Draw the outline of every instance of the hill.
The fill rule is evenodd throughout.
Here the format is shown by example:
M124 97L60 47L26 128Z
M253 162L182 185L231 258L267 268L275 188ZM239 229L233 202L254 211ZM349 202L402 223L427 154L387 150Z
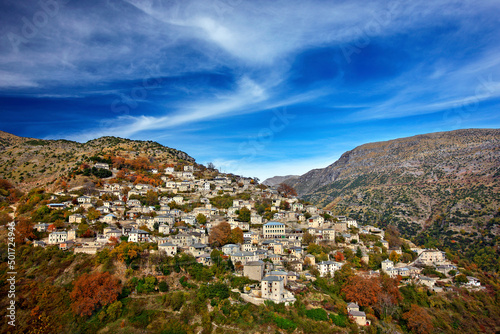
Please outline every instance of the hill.
M174 164L181 162L194 163L194 159L184 152L164 146L156 142L125 139L116 137L103 137L91 140L85 143L65 140L48 140L20 137L0 131L0 178L7 179L17 184L17 189L28 190L34 187L51 185L59 178L69 176L73 170L77 169L83 164L92 162L92 157L114 156L132 160L142 157L146 157L151 165ZM81 178L74 177L70 186L77 186L82 182Z
M285 176L275 176L271 178L269 178L261 183L267 186L275 186L280 184L286 180L289 182L292 180L301 177L298 175L289 175Z
M325 168L313 170L297 178L284 181L294 187L302 198L327 208L338 214L347 214L364 222L384 226L391 223L397 224L406 235L414 235L421 227L426 226L437 219L444 219L450 223L449 228L457 230L476 231L479 225L484 224L490 220L500 206L500 129L469 129L447 132L440 132L381 142L365 144L343 154L339 160ZM494 229L492 233L499 232Z

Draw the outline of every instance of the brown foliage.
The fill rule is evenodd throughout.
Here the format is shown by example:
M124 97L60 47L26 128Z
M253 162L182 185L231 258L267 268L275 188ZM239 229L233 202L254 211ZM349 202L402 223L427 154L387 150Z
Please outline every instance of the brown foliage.
M113 303L117 298L121 290L121 287L118 279L113 276L108 272L102 273L84 274L78 278L70 295L72 302L72 310L77 314L81 316L85 315L90 316L95 309Z
M285 197L293 196L297 196L297 194L296 190L292 187L284 183L281 183L278 187L277 189L279 193L280 193Z
M209 243L214 246L219 247L229 243L229 242L231 235L231 227L229 223L225 222L221 222L210 230L209 239Z
M316 239L316 236L312 235L307 231L303 233L302 243L306 245L311 245L309 244L315 243Z
M22 244L25 243L27 239L32 240L36 237L33 232L33 224L29 218L21 217L19 217L15 228L15 239L16 243Z
M397 309L398 304L403 300L402 296L398 288L399 279L395 278L391 278L387 275L382 275L379 279L381 285L382 291L378 298L378 302L376 308L382 316L392 315Z
M402 244L402 240L399 238L400 234L397 227L393 225L388 225L385 232L385 236L384 238L388 241L390 248L400 248Z
M88 229L82 234L82 238L89 238L94 237L95 234L93 230L89 229Z
M235 228L231 230L230 238L229 242L237 244L239 243L243 243L244 240L243 235L243 231L238 227Z
M3 189L8 190L14 187L11 182L5 179L1 179L0 177L0 189Z
M409 328L413 331L418 334L427 334L432 332L433 326L431 318L425 309L417 305L413 304L412 303L410 311L406 312L402 316L407 322Z
M378 278L374 277L367 278L359 276L351 276L348 280L342 289L342 292L345 293L346 299L353 302L357 302L361 306L373 306L378 302L378 298L382 290Z
M2 211L0 211L0 225L4 225L12 221L12 217L7 213Z
M354 276L349 278L342 290L345 294L347 300L357 302L362 306L368 306L376 308L382 316L392 315L396 309L398 304L403 300L398 288L398 279L390 278L387 274L380 277L370 277L366 278L361 276Z

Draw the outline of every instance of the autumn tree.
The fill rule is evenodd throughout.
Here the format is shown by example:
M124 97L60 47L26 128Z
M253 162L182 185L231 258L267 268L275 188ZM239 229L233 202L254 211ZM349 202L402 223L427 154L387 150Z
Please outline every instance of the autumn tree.
M399 304L403 299L398 287L399 283L399 278L391 278L388 274L383 274L378 278L382 289L380 294L378 297L377 305L375 307L378 311L381 317L391 316L395 313L397 309Z
M278 186L277 191L285 197L296 196L297 196L297 194L296 190L292 187L284 183L282 183Z
M344 257L343 253L342 253L338 251L337 251L334 258L336 259L334 260L338 262L342 262L344 261Z
M92 207L92 208L89 209L87 213L87 217L90 221L99 219L100 215L101 217L101 212Z
M392 251L389 256L389 260L393 261L395 263L399 262L400 256L396 251Z
M84 274L77 279L70 295L72 302L71 306L73 311L78 315L83 316L87 315L88 316L92 315L93 311L101 307L115 302L121 290L120 281L108 272L103 273Z
M211 229L209 235L209 242L212 246L219 247L220 247L228 243L231 236L231 227L229 223L225 222L221 222L216 226Z
M34 225L29 218L21 217L19 217L16 224L15 231L15 239L16 243L20 244L24 244L27 240L32 240L36 237L33 232L33 225Z
M90 228L86 230L81 236L83 238L93 238L95 236L95 232L91 229Z
M425 309L417 305L412 304L410 310L402 315L402 318L407 321L408 328L409 328L414 332L418 334L427 334L432 332L433 328L432 320L430 316Z
M239 244L243 243L244 240L243 235L243 231L238 227L235 228L231 230L230 239L229 241L230 243Z
M139 245L137 243L131 242L122 242L111 251L111 255L119 260L125 262L128 266L134 259L139 258L141 250Z
M315 243L317 237L312 235L307 231L303 233L302 242L302 243L306 245L310 245L311 243Z
M381 287L377 278L375 277L366 278L361 276L351 276L348 280L342 289L342 291L348 301L357 302L361 306L371 306L375 305L378 301L379 296L381 292Z
M152 190L148 190L145 197L144 202L145 202L144 204L151 206L158 205L159 203L158 196L157 192L156 192Z
M400 248L403 243L401 239L400 238L400 234L397 227L393 225L388 225L385 231L385 234L384 239L388 241L390 248Z

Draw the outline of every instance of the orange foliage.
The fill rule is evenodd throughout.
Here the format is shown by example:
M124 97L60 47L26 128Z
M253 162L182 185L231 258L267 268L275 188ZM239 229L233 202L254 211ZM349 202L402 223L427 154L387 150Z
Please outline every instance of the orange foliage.
M412 304L410 310L402 315L402 318L406 320L409 328L413 331L418 334L427 334L432 332L433 328L432 320L426 310L418 305Z
M117 173L116 178L119 179L125 179L127 177L128 171L127 169L122 169Z
M146 170L150 168L150 164L149 160L145 157L139 157L132 160L126 160L125 162L126 164L131 166L132 169L137 170Z
M113 276L108 272L103 273L84 274L78 278L70 295L72 302L71 306L73 311L77 314L83 316L90 316L95 309L113 303L117 298L121 290L121 287L118 279Z
M344 257L343 253L339 252L338 251L335 255L335 261L339 262L343 262L344 261Z
M117 238L113 236L114 237L110 237L109 239L109 243L113 246L116 246L118 244L118 240Z
M29 218L21 217L19 217L15 228L15 239L16 243L23 244L25 243L28 238L28 240L32 240L36 237L35 236L33 232L33 224Z
M231 227L229 223L225 222L221 222L210 230L209 239L209 243L217 247L223 246L229 242L231 235Z
M351 276L348 280L343 288L342 287L342 292L345 293L346 299L353 302L357 302L361 306L373 306L378 302L378 298L382 290L378 279L374 277L367 278L359 276Z
M161 179L157 179L153 178L143 175L137 175L133 183L136 184L142 183L143 184L149 184L155 186L159 186L163 183Z
M125 159L121 157L115 156L109 158L111 158L113 168L119 169L125 163Z

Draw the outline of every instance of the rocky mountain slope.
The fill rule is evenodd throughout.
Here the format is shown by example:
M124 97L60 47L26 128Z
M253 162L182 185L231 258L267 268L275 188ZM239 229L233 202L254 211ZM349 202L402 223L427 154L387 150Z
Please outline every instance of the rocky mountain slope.
M300 175L288 175L286 176L275 176L271 178L269 178L262 182L262 184L272 187L280 184L286 180L288 180L288 182L291 182L292 180L300 177Z
M166 164L180 162L194 163L194 159L184 152L164 146L152 141L141 141L125 139L114 137L103 137L83 143L65 140L44 140L20 137L0 131L0 178L7 179L16 184L18 188L27 190L37 186L52 184L59 176L66 175L74 168L86 161L92 156L109 154L129 159L134 159L140 156L147 156L149 160L153 159L155 163L162 163Z
M284 181L295 188L301 197L340 214L349 214L364 221L383 225L393 222L411 234L440 216L456 223L458 229L483 223L494 216L500 206L500 129L469 129L420 135L383 142L365 144L343 154L338 161L323 169L315 169L297 178Z

